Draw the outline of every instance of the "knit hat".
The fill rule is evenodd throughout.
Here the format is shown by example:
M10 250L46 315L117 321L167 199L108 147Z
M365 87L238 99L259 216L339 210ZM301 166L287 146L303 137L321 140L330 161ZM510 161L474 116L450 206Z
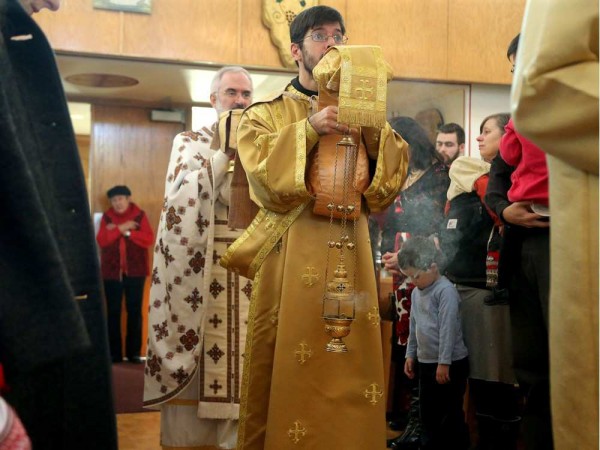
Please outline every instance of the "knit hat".
M107 194L108 198L111 198L118 195L131 196L131 192L129 188L127 186L123 185L118 185L111 188L107 191Z

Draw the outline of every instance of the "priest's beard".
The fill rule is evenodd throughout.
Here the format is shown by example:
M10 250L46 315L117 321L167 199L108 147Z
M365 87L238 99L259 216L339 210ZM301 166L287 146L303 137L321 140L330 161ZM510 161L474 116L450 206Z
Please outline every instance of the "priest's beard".
M305 69L310 75L312 78L314 68L322 58L324 54L319 55L318 58L314 56L309 54L304 46L302 49L302 63Z

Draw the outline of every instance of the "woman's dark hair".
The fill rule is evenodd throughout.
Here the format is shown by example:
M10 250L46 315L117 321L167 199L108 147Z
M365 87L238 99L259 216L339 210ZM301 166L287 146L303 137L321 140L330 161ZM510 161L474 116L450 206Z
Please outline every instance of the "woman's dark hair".
M508 123L510 119L510 114L506 113L499 113L486 116L481 123L480 128L480 135L483 131L483 127L486 122L490 119L494 119L497 125L501 130L502 134L506 133L505 132L505 127Z
M515 57L517 52L519 43L520 34L519 32L512 40L509 45L507 52L507 57L510 61L510 57L514 55Z
M319 5L307 9L298 14L290 24L290 34L291 42L298 44L299 48L303 48L303 40L307 31L325 24L336 23L336 21L340 25L342 34L345 34L345 27L342 16L336 9L323 5Z
M429 167L434 159L441 162L440 158L434 146L430 141L426 132L414 119L404 116L399 116L390 120L390 124L395 131L398 132L409 145L409 167L416 169L423 170Z

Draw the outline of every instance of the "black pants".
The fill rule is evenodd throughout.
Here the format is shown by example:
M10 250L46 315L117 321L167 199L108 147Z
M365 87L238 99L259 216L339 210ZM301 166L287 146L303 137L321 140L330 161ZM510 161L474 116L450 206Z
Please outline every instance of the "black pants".
M468 358L452 362L450 369L450 384L438 384L436 380L437 363L419 363L419 378L421 409L421 417L424 430L423 448L428 450L439 449L452 449L456 450L467 449L469 444L469 434L463 411L463 400L466 388L466 384L469 371Z
M474 404L476 414L490 416L497 419L505 420L512 419L521 415L520 406L520 398L518 388L511 384L477 379L469 379L469 392Z
M107 306L109 345L111 355L113 362L118 362L122 360L121 318L123 291L125 294L127 317L126 346L126 355L128 359L140 356L142 334L141 333L142 319L141 310L142 306L145 277L129 277L123 276L123 280L104 280L104 284Z
M525 399L522 424L523 439L527 449L551 450L553 446L550 405L549 364L548 324L549 290L549 229L532 229L519 231L508 243L516 250L519 257L514 271L510 279L510 308L512 343L515 375Z
M417 376L413 379L409 379L404 372L405 355L407 346L397 344L397 339L394 331L392 339L392 362L394 365L394 383L392 401L392 420L401 421L407 418L411 404L412 390L418 387L418 364L416 370Z

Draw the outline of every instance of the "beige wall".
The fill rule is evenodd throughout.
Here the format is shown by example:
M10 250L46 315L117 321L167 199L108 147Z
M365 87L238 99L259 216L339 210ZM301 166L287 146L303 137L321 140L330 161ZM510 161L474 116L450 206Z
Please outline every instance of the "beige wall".
M63 0L61 9L55 13L43 12L35 16L56 50L225 64L236 64L282 69L277 49L271 42L268 29L261 23L262 0L153 0L151 15L92 9L92 0ZM400 78L508 84L511 76L504 56L509 42L519 32L525 0L366 0L330 0L327 4L337 8L345 17L350 43L380 45L393 68L395 77Z

